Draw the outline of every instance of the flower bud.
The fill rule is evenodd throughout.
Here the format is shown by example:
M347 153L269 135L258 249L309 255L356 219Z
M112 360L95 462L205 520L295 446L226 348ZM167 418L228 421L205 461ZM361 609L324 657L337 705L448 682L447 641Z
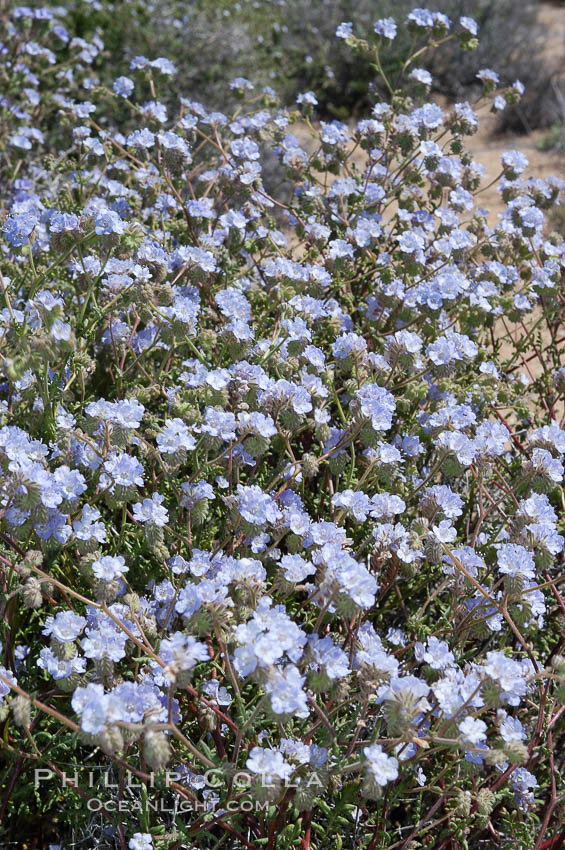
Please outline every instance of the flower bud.
M306 479L310 479L314 477L318 474L319 470L319 462L316 456L311 453L306 453L302 459L302 466L303 474Z
M76 654L76 645L72 642L61 642L52 637L50 644L53 652L56 657L61 660L71 660Z
M164 533L163 528L157 525L153 522L146 522L144 528L146 541L150 549L153 551L164 543Z
M424 552L427 558L430 563L437 564L441 563L443 554L443 551L441 543L435 535L429 532L424 539Z
M557 392L561 394L565 393L565 366L557 370L553 378L553 385L557 391Z
M504 749L507 759L513 764L522 765L526 763L529 757L529 752L525 744L521 741L515 741L505 744Z
M105 726L96 736L97 743L109 756L119 752L123 749L124 743L122 732L120 728L116 726L111 727Z
M124 604L128 606L133 613L138 614L140 611L140 599L138 594L132 592L124 595L123 600Z
M490 706L498 706L500 703L500 689L497 683L490 680L486 680L482 689L482 694L486 704Z
M489 816L493 811L496 801L494 793L487 788L482 788L477 795L476 801L479 814L485 816Z
M501 749L493 749L485 752L484 758L487 764L492 765L500 765L507 762L507 755L505 751Z
M22 566L29 568L36 567L41 567L43 560L43 555L41 551L32 549L26 553L22 562Z
M316 437L320 442L325 443L330 437L331 433L330 426L325 423L320 423L316 425L314 430Z
M203 524L209 512L209 499L199 499L191 509L190 513L191 517L191 523L193 527L197 527Z
M216 729L217 723L217 718L213 709L203 704L201 704L198 709L198 725L203 732L211 732Z
M41 584L40 580L34 577L30 577L23 587L22 596L24 606L28 608L37 608L41 607L43 601L41 589Z
M148 765L154 770L159 770L166 766L171 757L171 748L167 737L164 732L157 732L149 731L145 733L144 740L143 754Z
M468 817L470 813L472 800L471 794L470 792L459 789L456 794L454 801L456 813L463 817Z
M17 694L11 702L11 706L13 714L14 720L17 726L25 728L29 727L31 722L31 701L25 696Z
M94 660L94 665L97 677L101 679L109 679L113 677L114 669L114 662L104 653L102 657Z
M94 594L97 602L111 603L116 597L122 585L122 581L119 577L106 582L104 579L97 580L94 587Z

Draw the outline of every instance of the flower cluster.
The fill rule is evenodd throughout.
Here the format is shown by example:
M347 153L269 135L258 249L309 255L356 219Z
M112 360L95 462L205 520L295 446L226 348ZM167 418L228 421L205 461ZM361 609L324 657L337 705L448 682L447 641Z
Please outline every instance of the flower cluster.
M174 84L175 66L165 58L136 57L109 90L97 85L93 63L103 45L76 41L76 75L65 72L60 53L67 48L58 11L21 8L12 15L1 62L11 85L2 99L5 205L1 236L0 553L7 607L0 699L16 724L10 747L36 754L31 717L46 711L86 758L96 748L146 781L148 769L176 768L175 794L201 804L186 818L183 836L234 834L241 847L267 843L288 811L288 846L310 846L310 822L333 805L347 846L369 846L395 806L405 807L407 821L388 825L392 845L434 818L439 780L447 819L467 805L478 834L496 821L500 787L526 818L544 788L556 799L556 769L539 758L545 731L559 728L564 676L555 611L565 611L559 589L563 559L563 372L558 369L565 244L545 227L545 211L558 202L562 181L526 177L527 160L516 150L503 154L498 185L506 208L494 226L476 196L485 173L466 148L481 105L515 103L522 85L492 91L492 71L479 75L486 90L478 107L462 102L448 109L426 101L429 73L405 63L407 92L396 90L354 126L337 121L310 124L314 145L302 146L292 127L301 113L271 107L240 78L232 86L249 99L233 117L160 91ZM404 26L421 47L452 36L470 50L477 34L475 21L416 8L405 21L378 20L369 45L344 22L336 33L357 50L383 50ZM284 189L271 191L262 163L276 157ZM154 838L132 821L130 848L146 850ZM267 817L229 806L241 799L271 804ZM242 796L233 776L246 767L252 779ZM211 768L223 777L211 794L202 777ZM12 599L33 613L15 621ZM41 82L61 63L53 91ZM316 98L307 93L297 104L307 114Z

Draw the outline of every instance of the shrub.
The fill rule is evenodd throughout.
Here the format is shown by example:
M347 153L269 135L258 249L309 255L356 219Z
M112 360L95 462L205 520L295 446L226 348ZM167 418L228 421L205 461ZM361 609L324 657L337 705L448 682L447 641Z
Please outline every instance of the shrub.
M170 0L156 4L66 1L64 5L70 8L68 25L71 34L89 39L98 32L107 47L103 56L94 65L106 84L125 71L123 65L139 54L150 56L166 55L183 69L176 83L181 94L202 100L210 107L226 110L225 80L245 76L259 86L271 85L287 104L293 104L299 92L316 90L319 113L325 118L347 119L352 113L363 114L369 112L376 92L382 97L385 93L380 80L376 79L368 56L353 53L334 39L335 30L342 21L351 21L358 36L371 31L375 19L390 16L405 17L412 8L411 0L319 0L315 4L307 0L258 0L236 3L225 0L195 0L189 3ZM543 33L535 20L539 3L517 3L512 0L441 0L442 11L453 19L470 14L476 18L482 31L478 49L463 55L449 42L421 56L420 61L434 76L434 89L452 98L477 94L476 73L483 67L503 68L508 81L519 78L529 87L526 98L517 111L510 109L504 113L504 127L523 130L552 121L555 107L546 66L534 48ZM383 56L384 70L394 79L413 46L412 34L403 30ZM423 0L423 7L435 9L434 0Z
M170 60L140 58L108 88L91 83L90 67L103 45L68 39L56 12L14 9L4 45L2 122L4 214L1 260L3 397L0 406L2 625L2 840L107 847L289 848L459 846L546 847L559 831L565 663L562 650L563 399L562 336L564 242L545 233L545 212L558 202L561 181L525 179L526 161L516 150L503 154L499 186L507 208L494 228L479 205L482 171L464 146L479 122L474 108L462 101L447 112L428 100L425 73L396 86L381 74L388 97L352 128L335 121L310 126L316 145L308 154L291 131L293 122L310 116L316 95L304 93L298 114L275 109L243 79L231 86L244 99L233 117L173 94L175 70ZM467 50L475 47L475 24L465 17L450 30L444 15L417 10L398 26L415 34L415 52L449 36ZM379 69L397 25L387 20L364 43L342 23L337 35ZM277 155L292 191L270 195L261 180L262 149ZM516 103L521 86L498 90L487 72L479 108Z

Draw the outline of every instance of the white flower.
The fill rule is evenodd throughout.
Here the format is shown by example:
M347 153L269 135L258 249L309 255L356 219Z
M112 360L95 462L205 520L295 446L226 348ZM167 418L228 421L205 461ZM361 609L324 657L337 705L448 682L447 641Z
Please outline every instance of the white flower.
M376 744L364 748L363 752L367 760L367 765L370 775L379 786L384 786L389 782L395 780L398 776L398 760L395 758L386 754L380 745Z
M482 720L467 716L465 720L458 724L458 728L465 743L473 746L478 744L486 739L486 734L487 726Z
M153 846L153 840L151 835L147 833L135 833L128 843L129 850L152 850Z
M129 570L125 565L125 559L121 556L113 556L105 555L93 562L92 567L92 571L96 577L105 581L111 581L115 578L120 577Z
M271 749L266 749L259 747L253 747L250 751L249 756L246 762L246 766L254 773L260 775L265 785L272 784L273 777L283 780L287 780L291 774L293 769L291 765L285 760L279 751Z

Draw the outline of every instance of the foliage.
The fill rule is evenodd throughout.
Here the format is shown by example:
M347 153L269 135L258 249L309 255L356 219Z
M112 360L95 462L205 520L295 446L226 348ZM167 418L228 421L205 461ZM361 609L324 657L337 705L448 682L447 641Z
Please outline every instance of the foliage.
M352 124L311 120L318 98L305 91L291 113L243 77L228 87L240 104L230 117L176 93L177 70L168 58L135 57L128 72L105 85L93 69L105 54L102 42L69 37L62 12L22 7L6 16L0 131L4 209L0 260L2 397L0 402L2 645L0 676L2 785L0 839L7 842L126 848L411 848L547 847L558 834L564 798L561 758L564 729L563 572L563 286L565 243L545 230L546 216L559 201L562 181L526 179L527 161L517 150L503 154L499 186L507 208L495 227L480 206L483 172L465 147L483 109L503 110L520 100L520 82L501 89L492 70L479 74L484 91L474 108L464 101L445 111L429 99L429 78L419 59L435 46L477 49L476 23L422 10L371 25L364 40L340 22L336 37L381 80L370 118ZM397 82L386 74L398 27L400 41L413 40ZM277 157L284 180L267 192L261 163ZM299 122L310 138L303 146L293 131Z

